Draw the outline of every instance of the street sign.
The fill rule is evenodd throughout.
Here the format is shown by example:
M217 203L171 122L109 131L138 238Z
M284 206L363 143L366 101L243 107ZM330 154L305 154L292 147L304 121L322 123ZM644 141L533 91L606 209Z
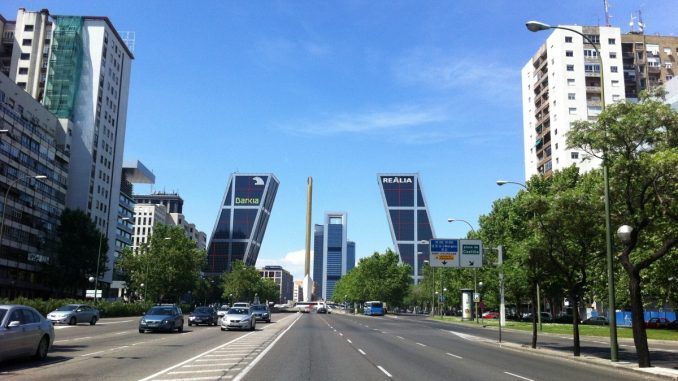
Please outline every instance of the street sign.
M93 289L89 289L87 290L86 291L86 298L94 298L95 296L95 290ZM97 298L101 298L102 296L102 290L98 289L97 291L96 289L96 296Z
M430 265L433 267L459 267L459 240L455 239L432 239L430 242Z
M467 240L463 239L459 241L459 266L463 268L481 268L483 265L483 246L481 240Z

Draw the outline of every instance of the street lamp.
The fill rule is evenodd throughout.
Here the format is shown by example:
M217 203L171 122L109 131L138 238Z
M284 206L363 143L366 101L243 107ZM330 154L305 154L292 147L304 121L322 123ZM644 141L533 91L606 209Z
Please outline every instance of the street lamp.
M618 228L617 233L618 238L624 243L627 244L630 242L633 231L632 227L628 225L623 225Z
M10 182L4 196L3 206L2 217L0 225L0 252L2 248L2 242L4 230L5 220L5 212L7 208L7 203L8 195L11 189L21 180L29 178L33 178L39 180L43 179L47 179L46 175L28 175L24 176L21 176Z
M434 315L435 301L435 268L430 265L430 260L424 260L423 264L428 264L431 269L432 275L432 298L431 313L432 317ZM421 252L417 253L421 255Z
M475 233L475 229L473 227L467 220L455 218L448 218L448 220L447 220L449 223L457 221L466 223L469 227L473 233Z
M441 297L442 304L441 309L441 318L443 317L445 308L445 297L447 290L448 289L444 287L442 291L443 291Z
M140 287L144 289L144 301L146 301L146 285L145 283L141 283L140 286Z
M609 180L607 158L606 151L603 151L603 162L602 164L604 187L605 224L606 228L605 236L606 240L606 249L608 280L608 301L610 313L608 315L610 330L611 361L618 362L618 348L616 322L615 297L614 292L614 280L611 225L609 187ZM605 96L604 65L602 56L596 44L588 37L582 33L574 29L560 26L553 26L537 21L528 21L526 24L527 29L534 32L550 29L559 29L569 31L579 35L593 47L596 52L601 68L600 72L601 84L601 111L605 111ZM605 133L607 137L607 129Z
M479 300L476 304L476 321L478 324L478 308L479 304L482 299L481 295L482 291L483 282L481 280L479 283L478 281L478 286L479 296L478 300ZM482 315L482 311L481 309L481 313Z

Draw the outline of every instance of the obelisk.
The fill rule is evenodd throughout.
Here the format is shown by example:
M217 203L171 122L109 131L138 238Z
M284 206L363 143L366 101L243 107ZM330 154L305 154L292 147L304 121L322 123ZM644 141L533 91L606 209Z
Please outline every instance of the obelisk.
M307 182L307 201L306 224L306 235L305 258L305 274L302 285L304 302L308 302L312 301L312 295L313 281L310 274L310 258L311 236L312 201L313 180L311 176L309 176Z

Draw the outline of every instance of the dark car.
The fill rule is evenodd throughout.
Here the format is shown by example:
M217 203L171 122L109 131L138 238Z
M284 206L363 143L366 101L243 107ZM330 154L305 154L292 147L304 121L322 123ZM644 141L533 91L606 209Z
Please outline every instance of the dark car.
M260 304L258 305L253 305L249 308L257 321L265 321L268 323L272 322L271 321L271 313L267 305Z
M573 323L573 316L568 314L564 314L566 315L559 315L552 321L556 323L571 324Z
M667 318L653 317L655 318L651 318L646 322L645 323L645 327L648 328L661 329L670 327L669 326L670 322Z
M591 317L586 319L582 321L582 324L587 325L609 325L609 322L607 318L603 316L598 316L594 317Z
M145 331L166 331L170 332L176 329L179 332L183 332L183 326L184 320L182 312L179 307L172 305L158 305L150 308L141 319L139 323L139 333L145 333Z
M216 326L218 323L218 319L217 312L214 308L205 306L206 307L198 307L189 315L188 320L188 326L204 324L209 326L210 325Z
M316 308L316 313L321 314L327 314L328 311L326 307L322 306L318 306L320 307Z

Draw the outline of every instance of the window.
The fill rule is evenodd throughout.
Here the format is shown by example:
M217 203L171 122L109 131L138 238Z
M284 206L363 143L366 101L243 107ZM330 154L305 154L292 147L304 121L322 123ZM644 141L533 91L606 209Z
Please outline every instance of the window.
M616 66L611 66L610 69L612 73L617 73L618 71L618 67Z
M578 159L579 157L579 156L578 152L571 152L571 159Z
M575 108L569 108L569 114L572 115L576 115L577 111L577 109Z
M568 100L575 100L575 98L576 94L574 93L568 93Z
M619 80L613 80L611 81L612 87L619 87Z
M30 53L21 53L20 58L22 60L29 60L30 58Z
M22 44L24 46L31 46L32 44L32 39L23 39Z
M608 38L608 44L613 45L617 44L616 43L616 39L612 38Z
M568 86L574 86L575 84L575 79L571 78L568 78L567 81Z
M567 67L567 71L574 71L574 65L569 65L568 63Z
M596 57L598 56L598 52L594 49L585 49L584 52L584 56L587 57Z
M589 41L595 44L595 43L599 43L600 41L599 35L585 35L585 36L588 40L585 41L588 43L589 43Z
M609 54L609 58L613 59L617 58L617 53L615 52L610 52Z
M558 147L558 143L555 143L555 148L557 151Z
M612 100L616 102L619 101L620 101L621 98L619 94L613 94L612 96Z
M572 37L570 36L566 36L565 38L565 42L568 43L572 43Z
M571 50L566 50L565 56L566 55L568 57L573 57L573 51Z
M34 30L34 25L30 25L28 24L24 26L24 31L29 32Z
M585 72L588 73L599 73L600 71L600 65L598 64L586 64L585 67Z
M19 68L19 74L28 74L28 68L24 67L20 67L22 68Z

